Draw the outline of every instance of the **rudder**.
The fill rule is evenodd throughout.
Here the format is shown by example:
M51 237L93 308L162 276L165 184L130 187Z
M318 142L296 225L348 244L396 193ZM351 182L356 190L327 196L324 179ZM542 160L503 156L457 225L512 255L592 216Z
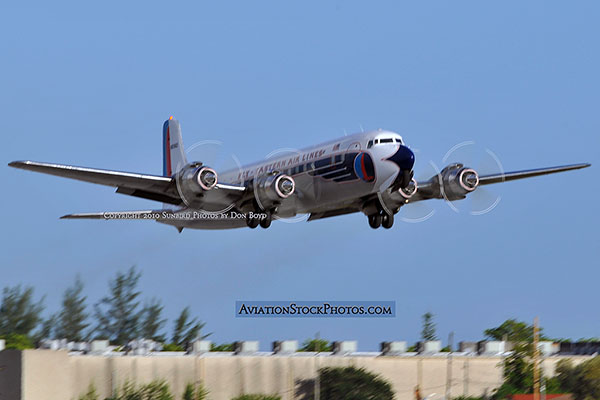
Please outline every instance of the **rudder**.
M163 125L163 176L172 176L187 164L187 158L185 154L180 125L178 121L171 116Z

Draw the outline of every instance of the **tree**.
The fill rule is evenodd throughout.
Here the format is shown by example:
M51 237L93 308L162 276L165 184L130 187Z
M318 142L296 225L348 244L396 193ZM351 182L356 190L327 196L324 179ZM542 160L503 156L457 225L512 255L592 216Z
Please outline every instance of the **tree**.
M486 338L499 341L506 340L514 343L523 342L529 343L533 341L533 325L529 325L524 322L518 321L514 319L508 319L499 326L495 328L488 329L483 332ZM542 327L539 330L541 340L547 339L542 335Z
M197 320L197 318L190 319L190 311L189 307L185 307L175 321L172 339L172 343L177 345L185 349L188 344L198 339L203 339L209 336L211 334L201 335L201 330L206 324Z
M41 313L44 309L43 302L43 298L36 303L33 299L34 288L30 287L23 288L19 285L4 288L2 302L0 306L0 335L16 334L29 336L34 328L41 322Z
M306 339L301 346L300 351L307 352L327 352L332 351L332 344L327 341L328 340L316 338L314 339Z
M136 337L138 333L138 324L140 317L138 297L140 293L137 289L138 282L141 275L134 267L132 267L125 273L118 272L113 280L109 280L109 285L110 295L103 298L95 306L95 314L98 324L97 329L99 337L106 337L115 344L124 345L130 340Z
M166 319L161 318L163 309L161 302L158 299L154 298L146 303L141 312L140 336L147 339L151 339L158 342L166 342L165 335L160 332L166 321Z
M82 295L84 285L79 276L77 276L73 285L64 291L62 303L62 308L58 317L58 326L56 332L57 338L65 338L69 341L79 342L85 340L84 330L90 325L86 321L88 317L86 310L86 296Z
M425 341L432 341L437 340L436 331L436 326L433 320L434 315L430 312L426 312L422 317L422 325L421 338Z
M378 375L369 372L364 369L360 369L353 367L334 368L328 367L319 370L320 388L320 398L323 400L335 400L339 399L352 400L361 400L365 399L374 400L391 400L395 397L391 384Z
M556 369L557 377L563 391L573 393L576 400L600 399L600 356L597 356L574 367L570 360L566 360L559 362Z

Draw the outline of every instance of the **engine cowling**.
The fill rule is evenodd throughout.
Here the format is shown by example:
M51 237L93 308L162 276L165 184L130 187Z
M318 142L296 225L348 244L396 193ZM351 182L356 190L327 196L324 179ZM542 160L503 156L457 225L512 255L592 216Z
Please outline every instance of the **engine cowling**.
M473 169L465 167L461 164L453 164L444 168L440 173L443 192L442 196L449 200L457 200L465 198L467 194L475 190L479 184L479 177L477 172Z
M271 208L283 200L291 196L295 190L295 182L293 178L287 175L280 173L274 173L269 175L263 176L255 179L254 185L255 195L257 201L260 208L267 210Z
M216 171L211 168L202 165L202 163L191 163L183 168L178 175L177 181L180 191L186 194L192 193L197 195L213 189L217 185L218 177Z
M381 199L387 208L395 212L400 207L408 203L413 196L417 193L418 189L417 181L415 179L411 179L407 186L404 188L397 189L393 189L393 187L391 191L384 191L381 195ZM372 208L367 209L367 213L371 213L372 214L378 212L377 203L375 203Z

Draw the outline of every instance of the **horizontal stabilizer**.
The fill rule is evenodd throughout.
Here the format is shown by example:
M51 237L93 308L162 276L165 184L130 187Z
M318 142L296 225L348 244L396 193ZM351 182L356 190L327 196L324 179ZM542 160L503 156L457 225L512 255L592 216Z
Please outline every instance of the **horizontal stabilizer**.
M63 219L93 219L116 220L154 220L159 219L166 213L170 215L174 213L172 210L164 209L166 210L154 210L132 211L124 211L87 213L67 214L59 218Z

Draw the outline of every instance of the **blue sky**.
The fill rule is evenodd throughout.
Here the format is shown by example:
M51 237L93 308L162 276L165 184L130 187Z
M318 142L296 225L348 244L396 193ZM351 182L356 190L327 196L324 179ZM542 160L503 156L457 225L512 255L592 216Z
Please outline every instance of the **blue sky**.
M417 176L430 159L438 163L449 148L468 139L494 151L508 170L583 162L596 164L585 170L497 185L489 189L503 197L498 207L483 217L454 212L440 200L432 202L436 215L421 224L397 222L392 230L371 230L362 214L302 224L274 223L270 230L186 231L179 235L172 227L138 221L61 221L57 217L73 212L159 208L157 203L116 194L108 188L1 167L3 223L0 254L1 286L21 283L34 286L38 295L46 294L47 311L56 311L65 288L79 272L92 304L106 292L109 277L135 264L143 271L141 285L145 298L160 297L170 318L189 304L218 342L257 338L267 350L271 340L319 335L330 340L357 339L361 350L376 350L380 341L419 339L420 315L429 310L435 314L440 338L455 330L457 340L480 340L483 330L512 317L530 321L538 314L548 334L557 337L600 336L597 289L600 276L598 257L597 171L600 142L600 50L598 42L599 3L591 1L466 2L341 2L187 2L3 3L0 49L0 107L3 123L2 163L25 159L161 174L161 124L171 113L181 121L184 140L188 145L207 139L222 141L224 149L245 163L262 159L275 148L301 147L364 129L386 128L400 133L417 152ZM396 300L396 319L234 319L234 301L241 300Z

